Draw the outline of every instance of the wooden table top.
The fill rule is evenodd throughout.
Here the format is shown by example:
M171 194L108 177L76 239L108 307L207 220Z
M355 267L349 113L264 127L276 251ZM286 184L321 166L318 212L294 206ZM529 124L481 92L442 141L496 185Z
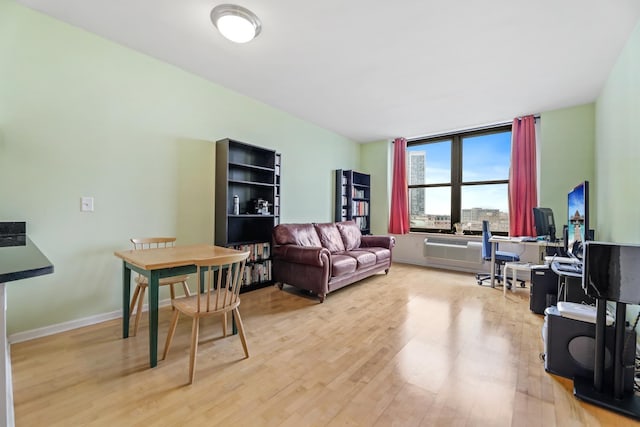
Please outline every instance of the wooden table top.
M198 244L194 245L188 245L165 248L158 248L138 250L126 250L113 252L115 256L120 258L127 262L145 270L153 270L183 266L193 264L198 260L233 254L241 253L241 251L223 247L205 244Z

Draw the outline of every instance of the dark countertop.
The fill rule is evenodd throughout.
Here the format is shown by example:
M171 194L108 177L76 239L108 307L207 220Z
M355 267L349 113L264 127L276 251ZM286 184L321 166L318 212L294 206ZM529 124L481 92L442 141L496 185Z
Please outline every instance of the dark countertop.
M0 283L18 280L53 273L54 267L48 259L30 239L23 234L16 235L0 235L0 267Z

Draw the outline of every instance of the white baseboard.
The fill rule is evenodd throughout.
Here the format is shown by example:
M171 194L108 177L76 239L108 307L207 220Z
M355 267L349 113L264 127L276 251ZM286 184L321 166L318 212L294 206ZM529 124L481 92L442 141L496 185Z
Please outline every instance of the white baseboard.
M110 312L91 316L83 318L35 329L12 334L7 337L10 344L22 342L51 335L79 328L92 325L122 317L122 309ZM167 306L171 304L171 299L169 298L159 302L159 307ZM143 307L143 312L149 311L146 303Z
M455 260L447 260L439 258L430 258L426 257L414 258L403 258L394 256L393 261L399 263L423 266L470 273L476 273L489 272L488 264L467 262Z

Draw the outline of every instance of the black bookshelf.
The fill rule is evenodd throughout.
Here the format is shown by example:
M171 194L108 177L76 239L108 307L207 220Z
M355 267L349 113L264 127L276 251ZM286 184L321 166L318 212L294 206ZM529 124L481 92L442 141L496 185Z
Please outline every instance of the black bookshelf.
M335 221L341 221L354 220L361 230L362 234L370 234L371 221L370 216L370 175L350 170L345 170L339 169L335 171L335 208L334 217Z
M253 290L272 284L271 265L271 244L273 227L280 223L280 189L281 155L273 150L226 138L216 142L215 233L215 245L250 251L250 255L246 265L241 292Z

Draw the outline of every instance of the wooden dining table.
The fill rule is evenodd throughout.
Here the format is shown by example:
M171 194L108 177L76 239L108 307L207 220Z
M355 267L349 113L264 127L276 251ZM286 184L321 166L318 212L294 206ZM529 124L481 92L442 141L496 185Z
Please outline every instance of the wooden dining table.
M123 263L123 325L123 338L128 338L129 334L131 275L132 270L146 277L149 285L148 298L149 332L149 358L151 367L157 366L158 331L159 283L161 278L176 276L195 273L197 269L195 262L201 259L211 259L241 252L233 249L206 244L197 244L162 248L157 248L138 250L126 250L113 252L115 256L122 259Z

